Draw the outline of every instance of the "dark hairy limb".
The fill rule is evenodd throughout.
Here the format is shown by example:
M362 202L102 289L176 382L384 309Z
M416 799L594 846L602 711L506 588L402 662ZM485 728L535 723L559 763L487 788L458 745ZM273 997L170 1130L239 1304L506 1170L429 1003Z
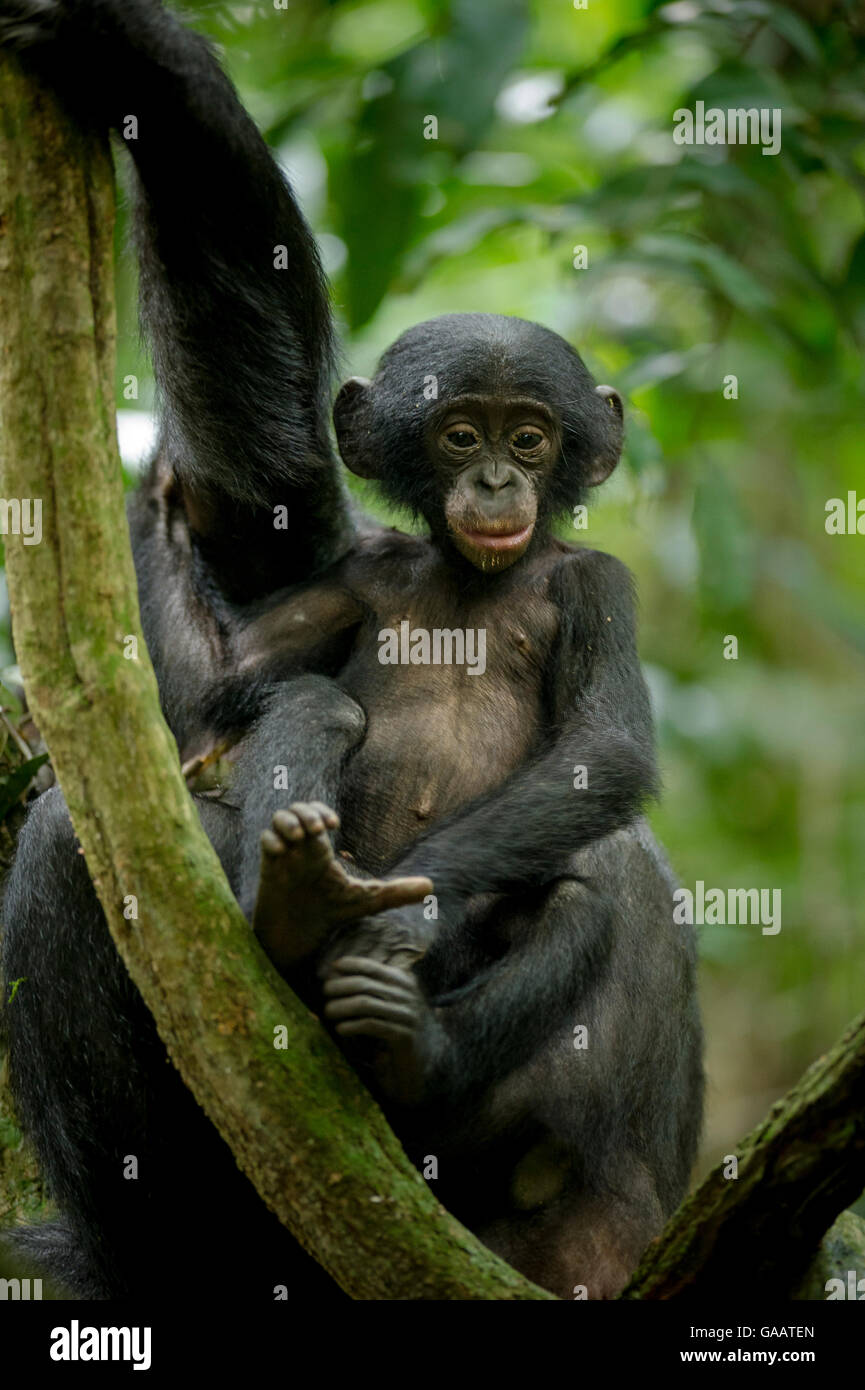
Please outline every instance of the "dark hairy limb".
M243 830L237 893L241 907L277 968L288 972L324 952L332 960L334 949L352 949L384 959L407 962L417 957L418 949L406 936L399 916L387 910L418 902L433 889L425 876L394 876L387 880L374 878L337 855L339 818L331 808L340 804L340 786L343 764L364 737L366 719L359 705L330 679L306 674L283 684L271 693L269 706L244 748L232 797L241 810Z
M272 830L274 818L293 802L315 803L330 808L339 806L339 789L343 763L364 737L367 719L359 705L329 679L308 674L271 689L267 708L244 745L231 795L240 812L243 829L237 897L247 919L253 920L261 866L262 835Z
M351 532L344 492L328 436L333 337L327 289L312 236L283 175L204 38L187 29L155 0L6 0L0 7L0 42L14 43L84 117L118 131L137 171L139 202L136 233L141 265L141 304L162 402L164 451L183 488L187 513L220 579L230 572L236 597L249 598L321 568L347 547ZM228 553L244 540L255 547L244 583L232 571ZM288 527L274 532L272 508L283 503L288 509ZM220 508L225 497L233 504L228 518Z
M205 1268L245 1268L258 1298L272 1297L273 1284L298 1277L298 1288L332 1291L333 1286L313 1260L302 1254L238 1168L234 1157L171 1065L155 1027L113 944L59 788L53 788L33 803L4 895L3 974L6 980L25 978L5 1012L10 1073L17 1109L65 1220L25 1232L15 1241L77 1298L168 1297L167 1283L187 1259L203 1260ZM200 801L199 814L231 880L236 874L237 814L216 802ZM139 1164L137 1180L126 1180L130 1156Z
M369 1039L378 1044L371 1063L381 1090L390 1099L402 1104L414 1104L423 1098L433 1060L447 1047L445 1035L412 970L390 965L365 957L345 955L333 962L324 985L325 1007L323 1015L339 1037L346 1039Z
M356 876L336 854L329 833L339 828L339 818L330 808L320 803L294 803L277 813L261 837L261 865L252 920L253 928L265 951L283 973L315 956L345 924L421 900L433 890L427 878L396 878L389 880ZM390 957L386 921L371 930Z
M401 1104L447 1105L453 1117L480 1104L491 1084L527 1062L542 1040L563 1026L581 995L598 981L609 958L613 914L603 895L575 879L553 886L543 902L532 901L524 915L511 907L514 944L501 959L476 971L468 982L445 992L436 989L440 960L450 961L460 948L446 930L416 971L389 967L368 959L345 955L332 964L325 985L325 1016L340 1036L374 1038L380 1045L372 1066L385 1096Z

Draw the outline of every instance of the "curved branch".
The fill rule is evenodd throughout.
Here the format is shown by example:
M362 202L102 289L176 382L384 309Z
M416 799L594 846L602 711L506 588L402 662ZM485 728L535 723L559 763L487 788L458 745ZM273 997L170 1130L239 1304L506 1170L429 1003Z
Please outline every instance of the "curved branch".
M823 1236L838 1215L860 1195L865 1185L865 1014L850 1026L838 1044L809 1068L787 1095L775 1104L761 1124L737 1145L738 1177L724 1178L724 1163L718 1165L673 1217L660 1237L652 1243L622 1299L670 1299L675 1297L725 1295L741 1285L742 1271L747 1269L749 1281L778 1298L793 1296Z

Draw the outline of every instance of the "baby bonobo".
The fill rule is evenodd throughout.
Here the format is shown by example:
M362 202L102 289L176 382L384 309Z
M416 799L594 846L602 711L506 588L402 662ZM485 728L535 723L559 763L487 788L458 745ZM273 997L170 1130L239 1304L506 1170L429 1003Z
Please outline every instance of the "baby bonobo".
M86 124L137 135L117 141L133 164L142 315L160 393L160 449L129 511L143 625L166 717L185 762L233 741L236 778L219 799L198 797L201 818L246 915L271 959L334 1032L444 1205L518 1269L563 1297L615 1295L685 1190L699 1130L702 1078L692 930L673 923L672 876L639 811L657 784L650 710L637 655L631 577L616 559L557 539L553 527L617 464L622 440L622 402L556 333L515 318L458 313L412 328L386 353L372 382L352 380L338 394L333 415L343 461L421 524L416 535L379 527L350 504L330 434L334 349L330 300L314 242L289 185L205 40L154 0L0 0L0 34ZM265 1301L286 1285L293 1300L327 1298L335 1287L272 1216L176 1072L116 952L58 787L37 799L22 833L3 908L4 978L23 981L5 1012L14 1100L63 1216L15 1237L76 1295L150 1298L162 1287L198 1287L201 1269L232 1270L232 1294ZM141 1181L126 1181L127 1155L136 1155Z
M239 897L276 966L318 1007L307 966L313 959L323 980L323 1015L354 1056L414 1157L440 1156L442 1199L514 1263L560 1293L584 1283L593 1297L615 1294L685 1183L692 1152L699 1068L690 947L672 921L670 878L637 811L655 784L650 711L636 652L630 577L617 560L556 539L551 522L609 474L620 454L623 407L615 390L594 384L574 349L552 332L517 319L459 314L414 327L385 356L373 382L351 380L339 392L333 416L345 464L427 522L428 535L374 532L298 593L281 595L243 634L243 661L282 680L246 746L235 791L247 830ZM311 625L318 643L325 631L351 634L334 677L284 677ZM273 771L282 765L300 802L273 790ZM663 1104L673 1128L662 1135L654 1107ZM589 1026L588 1048L575 1049L574 1030Z
M325 1015L342 1037L371 1036L381 1044L372 1064L394 1100L419 1099L447 1042L412 966L444 931L460 928L470 903L481 894L545 887L568 871L572 853L631 820L654 781L648 709L634 649L629 577L613 560L563 545L549 531L555 515L608 475L620 455L622 403L612 387L594 386L578 355L557 335L524 321L479 315L447 316L409 331L386 355L374 383L352 378L338 394L333 416L342 458L355 473L378 479L389 498L424 516L431 534L423 539L389 533L353 552L315 585L266 614L261 652L255 625L247 632L247 659L280 663L285 635L295 654L301 615L313 602L337 628L355 627L353 647L332 691L319 684L319 704L356 702L358 739L332 775L332 801L278 805L261 837L261 859L252 917L256 935L286 975L324 949ZM296 787L307 732L296 710L287 718L284 690L259 728L241 771L245 807L265 814L268 787L249 781L248 767L267 772L272 763L254 745L269 738L273 722ZM453 663L455 636L483 634L484 671ZM484 860L473 877L455 850L478 821ZM398 628L406 632L405 664L382 664L383 645ZM447 634L447 664L433 664L424 640L437 630ZM588 784L576 792L572 770L582 758ZM336 805L343 813L342 858L330 838L340 825ZM381 880L362 872L387 865L391 876ZM291 758L284 751L286 725L293 729ZM426 821L441 828L418 839ZM370 824L371 805L384 813Z

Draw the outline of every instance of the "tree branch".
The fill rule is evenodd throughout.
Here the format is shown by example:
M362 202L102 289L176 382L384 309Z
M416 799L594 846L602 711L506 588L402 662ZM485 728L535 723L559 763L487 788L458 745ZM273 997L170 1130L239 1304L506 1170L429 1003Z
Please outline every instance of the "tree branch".
M651 1244L631 1284L621 1296L625 1299L668 1299L693 1294L701 1299L740 1287L744 1270L749 1282L778 1298L790 1297L813 1259L821 1238L841 1211L859 1197L865 1184L865 1014L851 1025L838 1044L810 1067L787 1095L775 1104L761 1124L737 1145L738 1178L724 1178L724 1163L719 1164L671 1219L661 1236Z

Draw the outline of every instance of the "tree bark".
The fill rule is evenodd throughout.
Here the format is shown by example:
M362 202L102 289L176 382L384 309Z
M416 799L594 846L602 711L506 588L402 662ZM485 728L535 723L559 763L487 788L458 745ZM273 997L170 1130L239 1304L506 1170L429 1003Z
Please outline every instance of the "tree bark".
M107 143L77 128L48 91L9 58L0 55L0 393L3 496L42 502L42 543L25 546L22 535L5 537L17 649L31 708L47 744L114 941L179 1071L268 1205L344 1289L355 1298L534 1300L550 1297L508 1267L446 1213L404 1154L374 1102L319 1024L275 973L240 913L182 779L175 744L161 716L155 680L141 633L116 446L114 406L113 179ZM287 1030L287 1051L273 1046L280 1028Z
M738 1176L725 1178L723 1160L672 1218L662 1235L651 1244L623 1299L667 1299L690 1296L719 1297L742 1287L742 1280L771 1298L792 1297L808 1281L804 1274L813 1261L822 1237L841 1211L858 1198L865 1186L865 1014L851 1025L837 1045L813 1064L787 1095L776 1103L761 1124L737 1145Z

